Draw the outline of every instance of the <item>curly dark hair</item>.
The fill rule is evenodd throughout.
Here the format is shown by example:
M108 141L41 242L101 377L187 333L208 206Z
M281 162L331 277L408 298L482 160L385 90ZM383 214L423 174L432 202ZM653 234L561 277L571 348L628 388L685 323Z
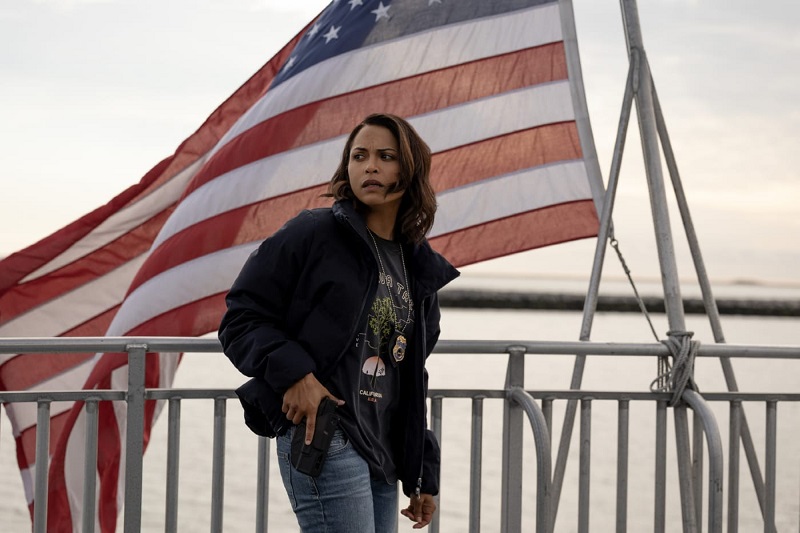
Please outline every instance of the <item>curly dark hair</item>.
M328 195L336 200L348 199L353 201L357 210L361 211L364 207L356 197L350 186L348 171L350 152L355 137L364 126L371 125L384 127L390 131L398 142L399 149L400 179L389 192L404 191L397 217L395 235L398 239L413 243L421 242L432 226L437 206L435 193L430 183L431 152L429 147L410 124L404 119L395 115L378 113L369 115L353 129L346 142L339 165L330 181Z

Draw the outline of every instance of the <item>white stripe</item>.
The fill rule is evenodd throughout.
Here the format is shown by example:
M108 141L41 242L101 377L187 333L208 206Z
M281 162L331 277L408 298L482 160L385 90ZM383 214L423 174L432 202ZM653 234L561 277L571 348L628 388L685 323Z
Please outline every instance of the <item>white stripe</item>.
M66 494L70 510L73 531L82 531L83 523L82 516L84 484L84 468L86 449L85 445L86 423L86 416L85 409L80 410L66 443L63 475L64 475ZM96 486L99 490L99 478L96 477L97 482ZM97 522L95 531L100 531ZM124 402L112 402L112 404L122 403Z
M32 502L33 504L34 495L35 463L25 468L20 468L20 473L22 480L25 497L29 507Z
M250 253L257 247L258 243L246 243L246 244L222 250L181 264L147 281L138 287L128 296L108 329L107 336L124 335L133 328L162 313L211 295L227 291Z
M205 161L203 157L144 197L112 214L88 234L76 242L49 262L24 278L20 283L33 280L92 253L139 226L177 201L185 189L189 181Z
M562 41L559 6L553 4L443 27L366 47L331 58L302 72L266 93L225 135L214 149L216 151L234 137L261 122L286 111L313 102L403 78L468 62L555 42Z
M591 198L591 189L589 185L583 161L572 161L527 170L449 190L437 196L438 208L434 225L429 236L433 237L476 225L541 208L566 202Z
M182 201L166 222L153 244L153 250L173 235L205 219L249 204L328 182L339 160L346 136L335 138L274 155L233 170L201 186ZM520 130L573 119L569 81L560 81L496 95L411 118L410 122L424 139L429 139L431 149L434 153Z
M93 367L92 360L89 359L50 380L44 381L25 390L29 392L63 390L81 390ZM9 418L12 422L12 431L15 438L20 436L22 432L37 425L37 404L33 402L17 402L6 405ZM73 406L74 402L59 402L50 403L50 418L55 417L67 411Z
M33 337L58 336L91 318L119 304L122 300L131 281L148 254L144 254L122 265L118 268L81 286L74 290L47 301L38 307L20 315L0 326L0 336Z

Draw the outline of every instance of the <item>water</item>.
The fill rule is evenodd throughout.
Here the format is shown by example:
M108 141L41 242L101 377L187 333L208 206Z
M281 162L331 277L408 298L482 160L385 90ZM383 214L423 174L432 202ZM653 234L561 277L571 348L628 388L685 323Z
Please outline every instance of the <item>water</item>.
M185 401L182 408L179 527L180 531L206 531L210 523L213 404L209 401ZM574 312L443 310L442 339L578 340L582 316ZM244 427L238 402L229 402L226 441L224 531L254 531L257 440ZM469 434L471 425L469 401L453 400L444 402L441 515L443 532L467 530ZM633 403L630 415L632 438L630 453L629 531L653 531L654 406ZM616 404L594 402L590 516L593 531L613 531L614 525L616 466L612 445L616 440ZM800 499L800 414L794 405L779 406L778 462L778 531L797 531ZM506 356L436 355L429 362L431 388L501 388L504 381ZM499 531L499 492L501 473L500 436L501 404L486 401L484 416L482 531ZM588 359L583 385L585 389L645 391L656 374L655 361L644 358ZM3 532L30 531L30 523L16 464L9 425L4 416L0 433L0 514ZM166 416L155 425L152 441L145 458L143 531L163 531L165 510ZM724 316L721 322L729 344L800 344L800 319ZM733 361L740 390L798 392L798 364L793 361ZM243 379L223 356L216 354L187 354L177 375L175 387L235 388ZM594 318L592 341L652 342L652 335L642 315L601 313ZM530 389L566 389L571 378L573 358L562 356L529 356L526 361L525 386ZM556 527L560 533L577 530L577 434L576 425ZM276 468L270 474L269 526L272 532L297 532ZM763 530L743 458L740 485L740 531ZM702 391L726 390L718 361L700 358L695 375ZM668 463L668 531L680 532L680 510L674 483L678 475L674 460ZM528 515L522 525L532 531L535 471L532 451L527 451L523 497ZM763 470L763 406L749 406L747 413ZM706 318L689 315L686 326L703 342L713 342ZM714 405L726 447L727 406ZM745 296L753 290L748 287L728 287L717 296ZM563 405L556 404L553 442L558 442ZM546 284L553 290L571 290L576 285L568 279ZM656 331L662 334L668 329L664 315L653 315ZM784 289L771 296L797 298L798 289ZM670 426L669 447L673 448L674 434ZM531 450L532 438L527 434L526 450ZM474 286L482 284L479 278L468 281ZM401 532L412 529L401 521ZM757 294L771 291L761 286Z

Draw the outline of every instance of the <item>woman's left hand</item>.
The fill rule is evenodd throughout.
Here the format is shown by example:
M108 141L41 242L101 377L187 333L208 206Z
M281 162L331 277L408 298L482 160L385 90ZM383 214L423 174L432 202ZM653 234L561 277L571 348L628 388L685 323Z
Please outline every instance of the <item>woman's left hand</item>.
M405 516L415 523L412 529L420 529L425 527L429 524L436 509L436 504L433 495L423 493L419 496L415 495L411 496L409 506L405 509L401 510L401 514Z

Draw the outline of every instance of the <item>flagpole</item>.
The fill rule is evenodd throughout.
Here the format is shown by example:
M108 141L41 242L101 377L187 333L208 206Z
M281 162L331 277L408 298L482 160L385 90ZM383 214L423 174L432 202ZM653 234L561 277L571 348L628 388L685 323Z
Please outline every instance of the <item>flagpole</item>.
M630 57L638 51L641 60L635 100L647 180L663 289L666 314L670 330L669 337L686 332L684 313L666 196L666 191L662 169L651 74L644 48L636 0L621 0L621 5L626 38ZM675 432L683 526L683 532L697 532L697 520L691 471L691 453L686 406L682 402L674 406ZM718 510L709 508L710 517ZM662 507L666 502L660 501L655 504Z

